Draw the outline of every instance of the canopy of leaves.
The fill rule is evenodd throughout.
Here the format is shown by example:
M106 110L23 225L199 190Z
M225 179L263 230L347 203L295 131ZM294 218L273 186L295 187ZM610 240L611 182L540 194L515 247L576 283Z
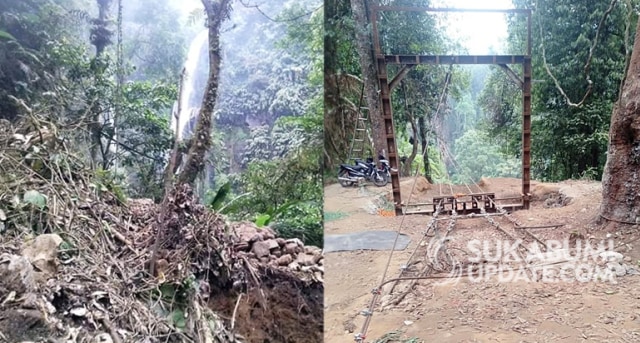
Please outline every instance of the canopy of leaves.
M513 3L520 8L535 8L532 21L533 44L532 55L534 80L532 111L533 115L532 134L532 172L534 178L553 180L580 177L586 172L595 173L599 179L605 162L610 116L618 94L633 40L633 28L637 19L636 10L638 1L537 1L517 0ZM508 150L513 151L520 143L520 135L517 131L522 113L521 93L506 77L495 74L489 79L481 101L484 109L489 113L491 132L507 140ZM510 23L510 45L512 50L524 51L525 35L524 21L513 18Z
M12 96L30 103L41 100L43 95L49 91L58 92L58 73L69 64L51 51L61 44L77 47L82 44L82 37L74 30L78 25L71 14L61 5L62 1L14 0L8 0L0 2L0 61L0 118L12 120L17 119L19 105L9 97ZM64 1L66 6L74 6L84 4L88 1Z
M282 236L302 238L307 244L322 246L322 214L321 154L323 109L322 98L322 24L323 12L317 1L278 1L258 6L260 11L250 7L241 9L231 18L235 28L223 34L223 39L228 45L241 40L247 44L227 47L227 55L223 65L220 102L217 108L217 129L223 142L211 152L216 156L226 156L226 161L216 163L216 189L226 190L217 186L231 180L233 185L223 209L233 218L251 220L260 225L272 225Z
M353 20L349 1L332 1L326 5L327 15L325 23L326 32L325 39L325 171L333 172L338 164L346 161L355 132L355 124L363 106L361 72L360 63L355 48L355 34ZM394 121L398 133L411 126L410 121L427 123L419 128L424 134L419 136L428 136L427 145L435 143L438 133L434 129L436 123L431 121L439 108L443 109L447 106L440 103L448 70L448 66L419 66L411 69L399 86L395 87L392 94ZM415 54L442 54L456 47L456 42L447 38L439 21L430 13L389 11L379 13L377 20L382 53ZM447 94L456 99L461 95L460 90L469 86L468 75L459 68L454 68L453 73L459 83L457 88L451 88ZM396 1L384 1L384 5L411 6L430 6L430 1ZM401 71L399 67L389 67L388 73L391 79Z

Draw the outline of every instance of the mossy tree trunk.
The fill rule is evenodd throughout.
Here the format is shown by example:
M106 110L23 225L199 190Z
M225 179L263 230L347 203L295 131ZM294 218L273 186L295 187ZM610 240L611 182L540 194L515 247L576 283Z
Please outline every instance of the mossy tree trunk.
M207 17L208 35L209 42L208 46L209 50L209 75L205 92L194 134L191 140L184 167L176 179L178 184L188 183L193 185L199 173L203 172L205 164L205 156L211 144L211 135L214 110L217 98L218 90L221 58L220 43L220 29L222 24L229 16L231 9L232 0L202 0Z

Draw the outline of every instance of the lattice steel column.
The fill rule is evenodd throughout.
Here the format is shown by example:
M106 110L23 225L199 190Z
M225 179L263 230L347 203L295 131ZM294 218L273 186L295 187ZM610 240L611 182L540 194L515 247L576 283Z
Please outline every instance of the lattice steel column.
M523 146L522 165L522 182L523 204L523 209L529 209L530 201L530 183L531 151L531 80L532 75L531 56L527 56L524 60L523 67L523 125L522 142Z
M400 188L398 155L395 134L390 96L390 89L387 72L387 67L384 55L376 55L378 79L381 92L380 96L381 104L385 127L385 132L387 144L387 157L392 168L391 175L392 190L393 194L395 213L397 215L402 215L402 202Z

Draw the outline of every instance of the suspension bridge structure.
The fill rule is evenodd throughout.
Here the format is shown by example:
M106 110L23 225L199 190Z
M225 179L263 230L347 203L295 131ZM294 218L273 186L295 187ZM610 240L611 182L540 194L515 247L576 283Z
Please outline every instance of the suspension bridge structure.
M531 9L507 9L501 10L436 8L397 6L370 6L369 10L377 71L380 90L380 98L387 143L388 159L392 168L391 176L395 214L401 216L412 214L430 214L431 218L421 240L407 262L402 266L399 277L386 279L398 238L396 238L380 282L371 292L373 296L369 307L361 312L365 319L361 331L355 335L355 342L364 343L369 326L384 285L393 284L391 290L401 281L411 281L409 291L418 280L439 278L438 272L453 272L460 269L452 260L446 248L447 239L456 226L456 222L466 219L482 218L493 228L509 239L521 238L525 242L542 242L527 229L555 227L560 225L526 227L510 214L510 210L529 209L530 203L531 95ZM434 65L471 64L491 64L499 66L521 88L523 97L522 144L522 188L521 197L509 199L497 199L494 193L474 193L468 184L469 193L461 197L457 194L434 197L431 203L419 204L428 208L423 211L410 211L410 195L406 205L402 202L399 175L399 159L392 112L391 91L394 85L398 84L412 67L426 64ZM380 37L378 30L378 15L384 11L417 12L479 12L521 15L526 17L526 53L519 55L406 55L382 53ZM420 247L427 238L438 244L431 254ZM400 70L396 75L390 76L386 68L391 65L400 66ZM518 75L509 65L522 65L522 75ZM525 253L528 247L523 244L517 247L520 254ZM407 292L402 292L395 302L400 302ZM420 271L414 268L421 263L425 266ZM437 228L440 222L447 223L442 229ZM517 202L505 205L504 200ZM507 222L499 223L498 218L503 218ZM399 237L404 219L397 232ZM475 181L471 180L472 184L481 189ZM431 243L426 248L430 249Z
M501 10L483 9L466 9L390 6L369 6L375 59L380 90L380 98L387 145L388 159L392 168L391 179L395 215L410 214L433 214L436 210L437 198L431 203L418 205L426 206L427 210L410 210L416 205L404 204L401 197L398 148L394 127L391 96L391 89L393 85L398 84L407 73L409 69L417 65L488 64L499 65L521 89L523 98L522 143L522 190L520 199L495 199L494 194L470 194L466 200L455 198L445 199L460 213L480 212L480 206L486 211L496 211L491 207L485 207L482 200L487 197L492 197L492 201L512 201L507 206L513 210L529 208L530 202L531 132L531 85L532 81L531 48L531 9L505 9ZM378 28L378 17L380 13L386 11L405 12L472 12L499 13L523 15L527 17L527 30L526 53L519 55L434 55L386 54L382 53L380 34ZM389 75L386 68L391 65L401 66L400 71L395 75ZM508 65L522 65L523 72L521 77ZM451 213L449 209L445 211Z

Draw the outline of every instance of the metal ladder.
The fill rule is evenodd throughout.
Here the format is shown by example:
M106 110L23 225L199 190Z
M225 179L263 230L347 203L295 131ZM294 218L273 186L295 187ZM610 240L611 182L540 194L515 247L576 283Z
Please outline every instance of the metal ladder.
M369 143L369 148L371 145L371 140L370 133L368 129L368 107L361 107L358 116L351 142L350 149L348 156L348 163L350 163L355 159L364 159L367 146L367 140Z

